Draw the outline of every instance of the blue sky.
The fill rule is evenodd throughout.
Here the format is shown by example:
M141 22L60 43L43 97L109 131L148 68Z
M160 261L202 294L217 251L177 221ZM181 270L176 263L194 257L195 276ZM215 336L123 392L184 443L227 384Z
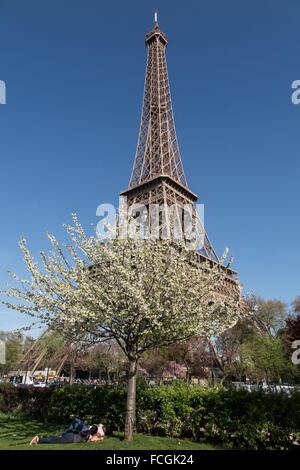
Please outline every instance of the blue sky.
M235 258L235 266L246 289L268 298L278 298L290 303L300 293L299 278L300 257L299 244L299 181L300 107L291 103L291 83L300 78L300 0L190 0L186 2L170 0L125 1L73 0L0 0L0 79L7 83L7 105L0 105L0 198L1 220L0 243L0 283L7 282L7 269L25 274L18 243L19 236L25 235L34 253L47 246L45 229L63 237L62 223L69 221L71 212L76 211L84 225L97 224L96 207L103 202L117 203L118 193L127 186L135 151L140 117L146 55L143 36L152 28L154 8L158 8L160 28L170 37L167 56L178 138L188 183L205 207L206 229L219 255L227 245ZM0 329L12 329L28 322L26 318L0 307Z

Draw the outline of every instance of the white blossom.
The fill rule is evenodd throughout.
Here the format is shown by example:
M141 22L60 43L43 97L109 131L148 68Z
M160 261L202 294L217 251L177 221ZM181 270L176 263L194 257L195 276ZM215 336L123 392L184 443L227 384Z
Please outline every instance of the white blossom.
M87 236L76 215L73 214L73 225L66 226L71 242L67 247L59 243L53 235L47 234L48 238L52 245L52 250L47 254L41 251L41 263L38 264L28 250L25 239L21 238L20 245L31 278L25 280L12 273L11 277L18 283L18 287L11 287L5 294L17 302L4 301L8 307L34 317L49 328L59 331L67 336L89 341L108 339L115 339L128 357L138 358L142 353L150 348L182 340L195 335L210 337L218 335L235 324L243 313L240 307L240 289L238 284L230 296L220 295L220 288L225 282L226 272L217 264L198 265L194 253L183 246L167 240L157 240L133 238L126 239L120 238L101 240L94 236Z

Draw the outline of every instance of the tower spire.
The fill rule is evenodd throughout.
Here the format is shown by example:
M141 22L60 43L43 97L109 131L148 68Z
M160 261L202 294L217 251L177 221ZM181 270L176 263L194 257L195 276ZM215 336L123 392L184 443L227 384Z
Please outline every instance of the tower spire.
M155 204L163 207L177 205L182 208L189 205L193 206L193 217L196 218L195 204L198 198L188 187L184 172L177 140L171 97L166 58L166 48L168 41L166 34L159 29L157 19L157 12L155 12L155 20L154 29L146 35L146 45L148 51L141 122L135 159L128 189L120 194L126 196L128 205L141 204L151 209ZM203 245L202 254L209 259L217 261L218 257L206 234Z
M148 50L143 105L140 130L134 165L129 186L132 187L160 175L168 175L184 186L187 187L176 134L166 59L165 51L168 43L167 36L159 29L157 21L157 10L154 17L155 21L154 29L146 35L146 45Z

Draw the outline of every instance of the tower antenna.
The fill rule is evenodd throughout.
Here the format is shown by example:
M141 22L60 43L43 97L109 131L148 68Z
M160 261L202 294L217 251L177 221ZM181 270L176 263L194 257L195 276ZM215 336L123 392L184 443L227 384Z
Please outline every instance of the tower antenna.
M158 12L159 11L155 10L154 17L155 24L159 23L158 22Z

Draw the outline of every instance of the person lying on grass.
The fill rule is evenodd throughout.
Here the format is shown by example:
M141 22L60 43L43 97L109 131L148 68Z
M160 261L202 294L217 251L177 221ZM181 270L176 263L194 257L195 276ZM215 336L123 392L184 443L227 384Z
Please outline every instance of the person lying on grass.
M71 424L61 436L52 436L42 437L36 436L30 441L30 445L43 444L60 444L79 443L91 441L92 442L103 441L105 434L104 428L102 424L97 425L93 424L86 429L78 432L75 427L75 431Z

